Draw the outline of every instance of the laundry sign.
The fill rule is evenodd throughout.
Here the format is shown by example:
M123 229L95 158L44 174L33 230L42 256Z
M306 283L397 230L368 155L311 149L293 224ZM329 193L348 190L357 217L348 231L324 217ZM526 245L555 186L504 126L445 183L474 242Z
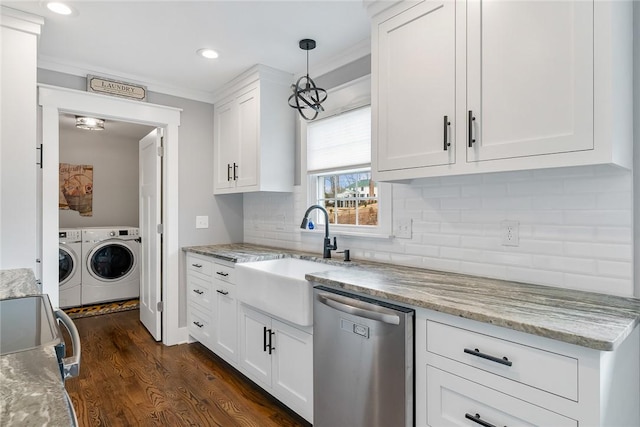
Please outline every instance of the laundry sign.
M79 212L80 216L92 216L93 192L93 165L76 165L65 163L59 163L59 210L74 210Z
M136 100L143 101L147 101L147 90L145 86L129 83L92 75L87 75L87 91Z

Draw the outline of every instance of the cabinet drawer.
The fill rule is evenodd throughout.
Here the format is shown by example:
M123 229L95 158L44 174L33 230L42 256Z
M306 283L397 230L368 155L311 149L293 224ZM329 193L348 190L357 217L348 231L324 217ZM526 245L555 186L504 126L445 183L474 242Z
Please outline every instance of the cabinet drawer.
M578 426L577 421L528 403L524 401L464 379L431 366L427 366L427 412L428 424L435 427L456 426L472 427L489 426L550 426L559 427Z
M196 276L192 274L187 276L187 294L189 303L200 305L204 311L208 310L211 306L211 300L212 296L211 291L211 286L208 281Z
M233 267L218 263L214 263L212 267L213 269L213 277L217 279L225 281L233 284L235 283L233 279L234 271Z
M213 262L190 256L187 256L186 263L187 261L187 272L198 272L207 276L211 276Z
M206 314L198 309L198 307L193 304L188 304L188 323L187 325L189 334L206 346L211 348L212 340L212 327L210 317Z
M427 321L427 350L433 353L551 393L576 401L578 400L578 361L574 358L463 329L458 328L432 321Z

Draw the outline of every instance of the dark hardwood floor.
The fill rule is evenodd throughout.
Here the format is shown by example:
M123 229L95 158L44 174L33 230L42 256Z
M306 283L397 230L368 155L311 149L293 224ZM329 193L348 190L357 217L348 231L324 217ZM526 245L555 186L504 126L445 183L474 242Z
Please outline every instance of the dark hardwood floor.
M199 343L185 344L168 347L154 341L139 321L139 310L83 318L74 320L81 336L82 354L80 377L67 380L66 387L75 408L80 426L258 426L262 427L311 426L306 421L278 402Z

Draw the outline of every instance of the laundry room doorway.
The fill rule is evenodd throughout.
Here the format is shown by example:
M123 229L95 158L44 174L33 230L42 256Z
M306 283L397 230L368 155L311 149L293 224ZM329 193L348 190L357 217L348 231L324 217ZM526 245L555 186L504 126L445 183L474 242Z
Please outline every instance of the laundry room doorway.
M161 166L158 185L161 190L157 198L160 203L158 216L162 222L151 226L139 224L141 231L144 227L162 235L157 238L159 245L154 250L161 266L155 283L161 291L155 307L159 320L153 327L152 335L167 345L179 343L182 335L179 326L178 286L161 286L167 283L179 284L178 196L178 129L180 122L180 109L41 84L38 88L39 104L42 108L42 197L41 202L42 218L41 255L43 292L50 294L54 306L58 306L58 237L59 215L58 207L59 183L59 117L61 113L88 115L105 119L147 125L161 130L163 138L163 153L159 161ZM162 301L168 302L162 306Z

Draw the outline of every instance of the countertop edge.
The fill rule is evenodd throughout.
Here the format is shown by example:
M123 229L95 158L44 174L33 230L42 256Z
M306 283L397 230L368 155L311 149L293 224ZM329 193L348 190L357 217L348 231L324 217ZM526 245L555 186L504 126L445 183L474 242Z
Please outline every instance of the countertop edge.
M461 308L453 302L451 304L430 302L425 299L419 300L392 291L350 283L344 280L318 276L322 273L307 274L307 278L317 283L380 298L414 307L427 309L496 326L600 351L614 351L632 332L640 323L640 311L633 315L617 315L621 322L616 326L615 333L608 331L612 337L601 338L576 331L565 331L561 327L556 328L497 315L492 315L467 307ZM312 254L307 254L301 251L250 244L232 244L189 247L181 248L185 252L198 254L235 263L251 262L290 257L305 259L334 264L342 264L338 261L323 259ZM558 289L567 293L600 295L577 290L572 290L493 279L420 269L416 267L406 267L406 271L421 271L441 274L445 276L474 278L478 281L488 280L497 283L511 283L515 285L533 286L539 289L548 288L550 292ZM381 268L388 265L369 261L361 261L350 264L370 267L380 264ZM636 300L634 298L618 297L602 293L602 299ZM234 255L230 254L234 249L240 251ZM393 268L404 268L394 264ZM378 275L385 275L381 271ZM637 306L640 307L640 299Z

